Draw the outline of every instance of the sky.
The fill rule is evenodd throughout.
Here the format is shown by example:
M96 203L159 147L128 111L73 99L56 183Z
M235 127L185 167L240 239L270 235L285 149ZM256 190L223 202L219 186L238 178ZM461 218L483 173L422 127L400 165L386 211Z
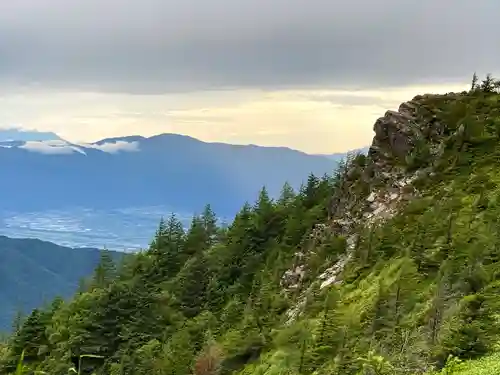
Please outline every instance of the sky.
M499 68L500 48L495 48L500 35L496 22L500 9L499 0L349 0L197 0L18 0L0 2L0 127L17 127L55 132L73 142L91 142L102 138L137 134L146 136L167 132L185 134L207 141L286 146L312 153L334 153L365 146L371 143L373 122L388 109L397 109L400 103L422 93L460 91L468 87L473 72L496 74Z

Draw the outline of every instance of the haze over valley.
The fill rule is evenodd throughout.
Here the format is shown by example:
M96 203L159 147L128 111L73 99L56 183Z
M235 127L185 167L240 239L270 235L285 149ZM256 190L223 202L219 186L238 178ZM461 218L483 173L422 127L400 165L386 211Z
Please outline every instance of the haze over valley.
M161 217L175 213L187 228L193 215L201 212L206 204L210 204L221 220L229 223L243 202L253 200L264 185L272 197L278 196L286 180L297 190L311 172L319 176L332 173L344 154L324 155L310 155L286 148L233 145L220 143L205 143L190 137L172 134L164 134L148 138L137 136L107 139L89 144L73 144L52 133L29 132L10 129L0 132L0 168L7 184L0 185L0 194L4 199L0 208L0 234L16 237L34 237L73 247L86 246L119 250L137 250L148 245Z

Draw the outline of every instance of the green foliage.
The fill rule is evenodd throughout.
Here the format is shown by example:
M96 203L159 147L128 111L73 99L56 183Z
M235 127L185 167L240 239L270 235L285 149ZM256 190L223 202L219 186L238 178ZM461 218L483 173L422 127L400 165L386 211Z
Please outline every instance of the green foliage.
M0 373L13 373L19 357L23 355L26 370L62 374L72 370L71 358L93 355L89 368L102 375L169 374L224 375L228 374L367 375L423 374L433 370L446 374L489 374L468 369L497 357L483 357L494 351L499 338L500 244L500 175L496 167L500 151L495 138L500 134L499 94L489 88L493 81L475 79L472 92L417 98L416 123L420 135L408 157L387 169L412 173L433 168L414 185L419 191L408 204L400 204L397 215L372 225L362 215L369 205L365 199L376 189L389 189L379 169L388 160L374 160L374 156L350 156L333 176L310 176L297 193L286 184L280 197L274 201L263 187L254 204L245 204L229 226L221 230L209 205L195 217L186 232L174 216L162 221L149 248L115 265L104 252L89 285L67 302L56 301L51 306L35 310L19 326L0 353Z
M448 359L446 366L439 372L432 375L492 375L500 373L500 354L496 354L491 356L487 356L480 359L469 361L464 361L452 356Z

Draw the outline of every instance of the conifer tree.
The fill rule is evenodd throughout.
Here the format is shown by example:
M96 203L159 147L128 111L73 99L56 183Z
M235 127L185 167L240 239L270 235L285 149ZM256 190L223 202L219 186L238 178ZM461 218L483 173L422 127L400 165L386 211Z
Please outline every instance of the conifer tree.
M286 206L291 203L294 199L296 195L294 190L292 186L287 182L286 181L282 188L279 199L278 200L278 204L282 206Z
M171 214L167 222L162 219L160 223L154 239L149 250L155 257L155 266L154 274L150 276L151 282L159 282L172 277L179 271L188 256L184 253L185 241L186 243L185 234L182 224L175 214Z
M21 310L18 310L15 315L14 318L12 325L12 330L14 334L17 334L21 328L22 326L23 318L23 314Z
M219 229L217 225L217 218L215 214L210 205L206 205L201 216L201 218L206 234L206 241L205 245L207 249L212 246L217 242L218 238L218 233Z
M318 177L311 173L308 177L306 184L301 188L299 193L302 198L302 201L305 208L308 209L312 208L317 202L318 184L319 186L320 181Z
M483 92L490 93L494 92L495 88L495 81L490 73L489 72L486 76L486 78L482 81L481 85L481 89Z
M100 251L100 261L95 269L93 277L91 283L91 288L105 288L115 279L116 275L116 266L110 252L105 248Z
M475 91L477 89L478 81L478 77L475 71L472 78L471 89L471 91Z

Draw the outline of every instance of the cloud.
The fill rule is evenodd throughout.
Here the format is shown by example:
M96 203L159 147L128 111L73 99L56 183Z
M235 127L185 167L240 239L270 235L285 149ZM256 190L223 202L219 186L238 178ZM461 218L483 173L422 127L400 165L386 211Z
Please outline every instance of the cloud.
M18 147L29 151L36 152L44 154L71 154L77 152L84 154L86 153L82 150L63 141L27 141L22 145Z
M109 153L117 153L121 151L128 152L133 152L140 151L139 142L135 141L131 142L121 141L117 141L115 142L108 142L97 144L81 144L86 148L92 148L100 150Z
M340 152L362 147L372 143L374 121L389 109L397 109L400 103L423 93L444 93L450 91L460 91L467 88L466 84L412 86L387 89L355 90L319 90L301 89L270 91L256 90L236 90L229 92L196 92L187 94L135 95L107 93L82 93L66 91L58 92L36 90L4 96L0 112L0 124L18 122L25 128L54 132L70 142L86 147L97 140L137 134L148 136L163 133L185 134L209 142L223 142L237 144L255 144L267 146L286 146L314 154ZM98 147L111 152L112 148L133 151L140 147L138 143L126 144L118 142Z
M63 141L53 140L51 141L28 141L18 147L20 148L35 152L46 154L67 154L78 153L86 155L85 149L90 148L113 154L121 151L128 152L139 151L139 146L137 142L127 142L123 141L111 142L107 142L100 144L84 144L74 145Z
M23 128L54 132L74 143L90 143L99 139L135 134L147 136L167 132L185 134L204 140L242 144L283 145L313 153L339 152L371 143L373 122L389 108L395 109L403 101L423 92L444 92L463 88L470 80L473 71L499 73L500 49L495 47L500 34L497 22L500 6L498 0L459 1L401 0L207 0L17 0L0 2L0 127L18 123ZM28 148L42 152L70 152L68 146L29 144ZM99 145L105 152L135 151L138 145Z
M461 81L468 78L474 70L494 73L500 59L500 49L494 47L500 33L497 25L500 3L496 0L461 1L449 0L433 1L367 0L214 0L206 2L191 0L18 0L2 2L0 8L0 81L4 87L27 84L83 90L141 93L163 93L228 88L263 88L272 90L298 87L312 89L328 87L360 88Z

